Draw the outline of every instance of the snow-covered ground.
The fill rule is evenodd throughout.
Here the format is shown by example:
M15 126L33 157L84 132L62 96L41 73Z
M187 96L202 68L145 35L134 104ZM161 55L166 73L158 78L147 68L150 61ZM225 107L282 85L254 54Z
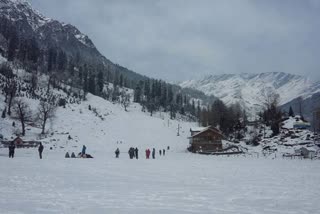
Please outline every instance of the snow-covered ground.
M0 148L0 213L26 213L30 214L45 213L155 213L295 213L316 213L320 210L319 197L320 166L318 160L282 159L280 155L272 154L262 157L253 155L261 152L262 146L253 147L245 156L232 156L228 157L206 156L187 153L189 130L197 124L180 120L170 120L167 113L156 113L152 117L147 113L141 111L141 105L131 104L127 111L119 104L114 104L101 98L88 94L87 99L79 104L67 104L66 108L58 107L55 118L47 126L47 136L40 136L40 127L28 125L24 140L41 140L45 147L42 161L38 158L37 149L16 149L15 159L8 159L8 148ZM8 116L0 121L0 132L9 141L20 128L19 121L15 120L16 126L12 126L13 119ZM64 159L65 152L80 152L83 144L87 146L87 153L92 155L94 159ZM140 159L130 160L127 152L130 147L138 147ZM144 150L148 148L157 150L156 159L145 160ZM35 113L40 101L23 97ZM4 97L0 94L0 110L5 108ZM116 160L114 152L117 147L121 150L120 158ZM159 149L166 149L170 147L165 156L159 156ZM62 90L53 92L64 96ZM180 127L178 137L176 130Z
M7 148L0 148L0 213L72 213L173 213L316 213L320 209L319 198L320 165L318 160L283 159L278 157L274 160L272 155L265 157L252 155L223 157L198 155L186 152L188 131L194 123L169 120L165 114L152 116L140 111L141 106L133 104L126 113L119 104L114 104L97 97L89 95L88 100L79 105L69 105L65 108L59 108L51 129L53 134L42 140L45 142L44 158L39 161L37 149L17 149L14 160L7 157ZM93 155L94 159L64 159L65 152L80 152L83 144L87 145L87 153ZM130 160L127 152L130 146L139 147L139 159ZM146 148L157 148L156 159L145 160L144 152ZM27 138L31 139L39 129L28 127ZM104 121L87 108L89 104L103 116ZM6 127L2 126L4 133L8 133L12 129L7 118L3 123L8 123ZM158 150L166 148L170 146L165 156L159 156ZM119 147L121 152L119 160L115 158L114 150ZM182 128L179 136L176 135L178 122ZM69 135L74 139L68 140Z
M36 149L20 149L16 151L16 158L12 159L7 158L7 152L2 149L0 153L1 162L0 167L0 213L130 213L250 213L254 214L263 213L316 213L320 210L319 197L320 166L318 161L304 160L269 159L260 158L204 156L181 152L176 150L169 150L164 158L157 155L155 160L147 160L143 157L137 160L130 160L124 150L120 155L120 159L115 159L112 154L107 152L95 153L95 159L65 159L63 149L49 150L45 148L44 159L38 160Z

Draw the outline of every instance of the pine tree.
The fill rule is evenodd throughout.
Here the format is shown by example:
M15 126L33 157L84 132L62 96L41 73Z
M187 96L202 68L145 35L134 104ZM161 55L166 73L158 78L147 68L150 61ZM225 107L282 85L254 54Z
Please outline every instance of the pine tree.
M147 101L151 100L150 99L150 80L148 79L144 81L144 94L146 98Z
M114 80L113 81L114 87L117 87L119 84L120 80L118 79L120 79L119 75L120 77L119 72L120 71L116 71L114 75Z
M39 56L40 54L40 50L38 46L38 44L35 38L33 38L29 40L29 44L28 59L30 61L33 63L37 63L38 61Z
M199 126L201 123L201 113L200 100L198 100L197 105L196 116L198 120Z
M63 51L59 51L57 61L57 69L60 71L64 71L67 63L67 59L66 55Z
M109 83L111 83L111 78L112 80L111 76L111 73L109 69L107 71L106 81Z
M173 103L173 98L174 94L173 96L173 90L171 85L169 85L168 88L168 102L169 104Z
M166 84L163 84L162 89L161 97L160 101L160 105L164 108L165 112L167 109L166 110L167 106L167 88Z
M290 105L289 111L289 115L290 117L294 117L294 113L292 107Z
M196 116L196 112L195 101L193 98L192 101L191 114L194 116Z
M90 74L89 77L88 87L88 91L93 94L96 94L95 85L96 85L95 82L95 76L94 74Z
M99 92L100 94L103 90L104 86L104 77L103 72L104 71L100 70L97 77L97 83Z
M134 91L134 102L140 103L141 101L141 88L137 85Z
M123 74L120 74L119 81L119 86L122 87L124 86L124 81Z
M57 54L55 49L54 48L50 48L48 52L48 60L47 65L48 63L47 71L50 72L55 69Z
M68 66L68 70L71 77L73 77L75 73L75 66L73 62L74 61L70 61Z
M10 37L8 48L8 61L12 61L14 60L16 56L16 52L18 47L18 41L19 43L18 36L15 30L12 30Z
M84 67L83 74L83 87L84 93L87 93L88 91L88 72L86 64Z

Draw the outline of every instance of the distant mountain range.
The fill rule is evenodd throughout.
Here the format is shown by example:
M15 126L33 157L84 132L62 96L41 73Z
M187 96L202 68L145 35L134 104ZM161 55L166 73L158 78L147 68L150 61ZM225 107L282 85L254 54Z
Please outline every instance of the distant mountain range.
M149 78L112 62L102 55L97 49L89 37L79 31L75 26L57 21L46 17L32 8L30 4L24 0L0 0L0 54L5 56L10 48L10 41L12 44L12 30L18 31L19 39L35 41L41 52L38 63L41 66L45 66L48 62L50 49L54 48L65 53L69 62L73 61L77 66L85 64L114 73L124 74L129 82L138 82ZM211 100L215 97L219 98L227 104L231 104L237 102L252 115L261 110L265 92L271 91L280 95L280 103L286 111L291 104L296 110L297 97L302 97L304 101L303 106L305 110L305 114L309 117L314 108L319 106L320 83L301 76L278 72L271 73L251 74L236 74L210 75L198 80L185 81L180 84L184 92L190 95L194 98L199 98L203 100ZM181 90L180 87L175 86L177 91ZM131 87L135 87L134 83Z
M320 101L318 104L316 101L320 93L320 82L314 82L308 78L302 76L279 72L269 72L271 73L249 74L245 73L241 74L208 75L201 79L187 81L180 83L181 87L197 89L208 95L212 95L219 98L227 104L238 103L250 113L253 115L262 110L265 95L269 92L273 92L280 95L280 102L279 104L283 106L285 111L292 104L295 109L298 110L296 106L297 98L302 97L304 108L309 112L304 112L310 117L310 112L313 107L320 107Z

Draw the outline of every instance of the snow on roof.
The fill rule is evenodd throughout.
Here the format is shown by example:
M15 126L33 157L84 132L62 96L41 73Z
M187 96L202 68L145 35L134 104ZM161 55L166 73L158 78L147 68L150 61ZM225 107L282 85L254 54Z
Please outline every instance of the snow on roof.
M190 131L195 132L200 132L207 129L208 128L209 128L209 126L207 127L194 127L190 128Z
M219 129L209 126L207 127L201 131L191 136L190 138L192 138L199 135L200 134L208 130L212 130L214 132L220 135L222 135L221 131Z

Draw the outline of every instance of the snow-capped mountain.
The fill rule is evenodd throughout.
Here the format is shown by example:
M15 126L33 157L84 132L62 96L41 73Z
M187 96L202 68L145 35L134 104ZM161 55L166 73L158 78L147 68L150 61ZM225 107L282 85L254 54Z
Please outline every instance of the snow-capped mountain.
M43 56L48 55L49 50L53 48L59 51L63 51L67 56L69 61L71 60L75 63L80 63L89 65L95 67L99 66L107 69L112 72L117 71L130 75L130 79L137 80L143 79L143 76L127 69L114 63L109 60L99 52L89 37L81 32L73 25L60 22L56 20L46 17L36 10L32 8L31 4L25 0L0 0L0 27L5 33L0 34L0 53L6 53L9 47L10 37L15 32L19 40L23 39L24 41L33 40L37 44Z
M256 112L261 110L266 93L273 92L280 95L280 105L283 105L300 96L305 100L320 91L320 82L314 82L308 78L302 76L279 72L269 72L271 73L249 74L246 73L242 74L234 74L212 75L207 76L199 80L192 80L183 82L179 85L186 88L193 88L202 91L208 95L213 95L219 98L227 104L230 104L238 102L246 109L250 112Z
M28 2L24 0L0 0L0 10L2 19L6 18L8 22L9 21L21 27L23 30L19 33L22 33L24 37L29 36L37 36L44 41L48 40L55 38L56 42L59 42L57 35L60 32L67 33L68 37L67 40L69 41L73 39L76 39L84 45L91 48L95 48L91 40L85 35L81 33L78 29L73 26L69 24L64 24L52 19L46 17L36 10L34 10ZM51 32L53 38L47 38Z

